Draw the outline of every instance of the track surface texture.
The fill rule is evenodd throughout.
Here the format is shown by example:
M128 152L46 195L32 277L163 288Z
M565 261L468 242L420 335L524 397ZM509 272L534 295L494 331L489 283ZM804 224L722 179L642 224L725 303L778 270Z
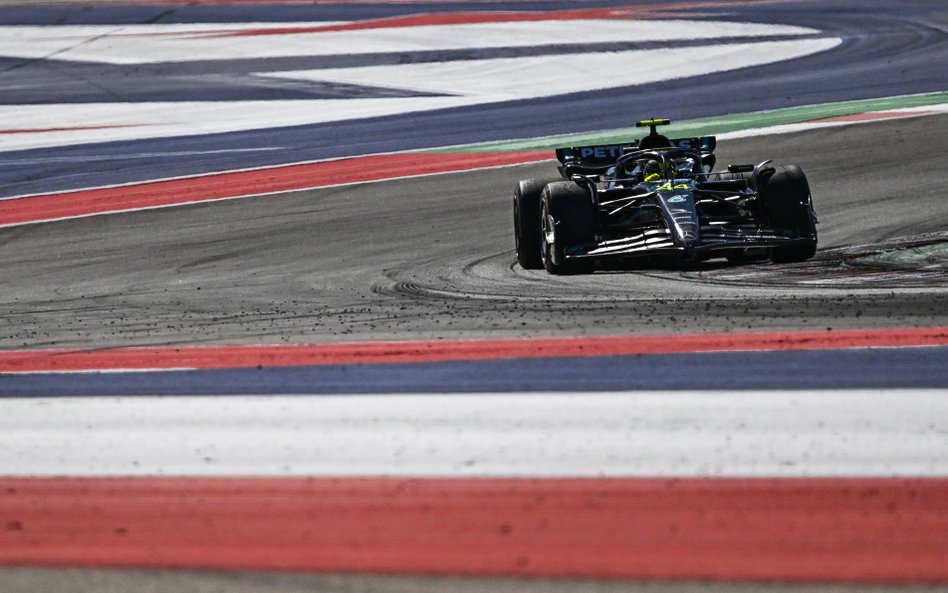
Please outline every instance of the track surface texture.
M0 591L521 592L643 593L944 591L944 526L944 345L926 347L585 357L190 371L0 375L6 426L0 444L9 462L1 470L0 538L23 566L0 568ZM76 347L99 353L112 347L400 341L516 338L693 334L747 336L746 330L807 330L837 336L880 328L938 332L948 325L948 204L945 200L948 114L719 141L718 162L798 164L808 173L819 218L820 250L811 262L790 265L701 263L672 269L646 266L601 270L590 276L556 277L519 268L513 252L511 194L517 179L553 175L550 162L326 188L0 229L0 350ZM398 45L399 31L371 31L379 22L426 13L464 20L482 12L595 11L621 5L615 0L494 2L185 2L158 4L0 2L0 198L335 158L612 129L652 115L684 120L826 103L945 92L948 8L939 0L876 0L655 3L658 19L688 19L693 33L731 21L752 25L721 43L684 32L603 38L547 36L529 45L430 33L420 47ZM390 576L406 553L435 564L453 549L464 562L479 558L457 547L456 532L475 534L519 569L488 573L426 564L416 574L561 574L522 571L517 543L531 506L512 496L509 509L450 476L489 474L488 456L471 467L471 442L535 469L541 456L581 453L582 471L602 476L589 442L604 450L602 466L649 477L671 471L666 487L702 495L677 499L660 487L647 499L618 497L656 530L623 529L609 512L611 492L551 511L565 537L538 538L567 555L546 557L559 570L576 556L564 543L599 561L613 553L667 552L674 570L622 578L693 578L684 582ZM652 65L685 78L636 79L634 70L606 69L613 87L585 87L590 79L549 77L552 89L520 80L545 71L520 68L511 88L496 86L506 60L535 64L593 64L652 49L669 61L680 50L705 57L698 75ZM423 452L405 475L441 475L471 501L472 516L438 489L411 514L399 512L396 497L337 483L320 446L339 454L346 473L389 475L402 453L414 438ZM602 415L628 419L657 401L650 431L625 433L623 422L594 421L591 433L563 430L538 413L563 400L567 426L591 416L596 392L628 389L632 375L637 389L706 389L714 392L600 394ZM680 573L736 545L760 552L774 532L801 547L775 545L779 569L728 574L721 565ZM336 43L298 43L264 28L340 21L361 23ZM247 450L262 459L247 476L300 472L269 491L254 479L227 484L201 478L216 469L226 482ZM312 555L316 535L363 562L365 544L394 542L376 564L346 564L330 553ZM774 491L738 484L736 494L763 493L763 505L728 493L727 459L739 479L751 468L771 477ZM263 37L177 37L165 47L160 36L194 27L210 31L251 24ZM670 539L651 508L666 509L674 541L708 543L700 548L651 546ZM194 475L148 503L157 475ZM692 467L648 451L695 451ZM545 429L536 454L515 439L533 441L524 423ZM313 488L343 488L345 496L325 498L305 495ZM434 75L417 77L429 67L447 75L462 65L469 80ZM261 564L239 534L274 554ZM909 566L919 558L930 570L928 587ZM263 572L279 568L331 571L323 575ZM701 480L708 479L721 490L723 498L708 497ZM814 476L815 499L796 487ZM697 528L677 539L682 516ZM512 482L515 491L539 484L531 478ZM83 397L108 394L200 397ZM671 377L674 383L648 383L639 377ZM116 467L114 486L98 474ZM205 560L214 541L220 563ZM147 569L177 565L207 571ZM34 25L43 35L17 37ZM858 489L845 480L865 474ZM379 528L388 516L400 527Z
M806 264L726 266L713 261L677 270L645 269L601 271L591 276L557 277L522 269L513 262L510 195L517 179L550 175L553 163L346 186L180 208L96 217L0 230L0 274L7 279L1 302L9 322L0 331L0 347L97 347L162 344L315 342L423 338L504 337L781 329L938 326L948 323L944 263L931 265L922 286L917 280L924 266L916 261L895 265L845 257L846 248L945 231L948 209L943 192L948 116L935 116L720 142L719 163L774 161L802 166L808 174L819 219L820 252Z
M339 575L304 575L265 573L237 573L132 570L128 571L88 570L0 569L0 577L7 593L24 593L38 591L49 593L72 593L78 590L105 593L124 593L128 591L215 593L428 593L522 593L526 591L537 593L853 593L940 593L948 589L936 586L906 585L849 586L845 585L786 585L778 583L758 583L736 584L598 582L583 580L529 581L506 579L386 577Z
M696 583L618 582L579 580L542 580L424 577L411 577L339 575L312 575L265 573L232 573L218 572L79 569L18 569L0 568L0 582L4 583L4 593L73 593L78 590L102 593L125 593L132 590L157 593L438 593L739 593L942 593L948 589L940 586L904 585L788 585L776 583Z

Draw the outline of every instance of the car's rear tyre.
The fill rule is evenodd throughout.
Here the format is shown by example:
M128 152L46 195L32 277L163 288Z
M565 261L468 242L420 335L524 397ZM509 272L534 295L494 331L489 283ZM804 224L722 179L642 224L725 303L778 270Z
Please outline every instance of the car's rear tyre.
M595 239L595 209L588 191L574 183L565 181L550 184L545 187L541 195L541 213L538 227L541 247L539 252L544 266L549 273L560 275L593 273L596 263L592 260L566 260L565 253L568 248L575 245L592 243Z
M815 254L817 246L817 235L813 213L810 189L805 174L799 167L793 165L779 168L765 180L763 190L764 206L771 226L775 229L782 230L790 234L789 238L801 240L796 245L772 248L770 252L770 260L775 263L801 262L812 258Z
M519 182L515 190L513 203L514 211L514 228L515 244L518 262L524 269L540 269L544 268L541 256L540 235L540 195L546 185L562 179L527 179Z

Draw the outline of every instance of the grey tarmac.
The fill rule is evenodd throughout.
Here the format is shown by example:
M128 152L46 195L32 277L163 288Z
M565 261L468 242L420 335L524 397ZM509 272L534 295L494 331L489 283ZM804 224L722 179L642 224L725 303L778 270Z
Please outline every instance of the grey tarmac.
M0 586L5 593L208 593L788 593L942 593L948 591L948 586L932 585L877 585L680 582L608 581L457 577L413 577L382 575L324 575L246 572L242 573L159 570L0 568Z
M348 186L185 207L41 224L0 230L2 348L89 347L154 344L316 342L391 339L654 333L786 329L948 325L948 280L944 271L945 241L924 243L924 258L887 258L888 278L868 276L865 284L836 278L824 286L800 280L802 268L834 272L851 265L845 253L874 251L857 245L876 244L886 253L904 252L886 241L944 232L948 218L944 169L948 116L934 116L720 142L720 162L754 162L768 158L801 165L808 172L820 219L821 249L814 263L782 267L765 264L733 268L710 263L684 270L624 270L560 279L513 265L510 193L517 178L549 175L551 163ZM0 569L0 591L61 593L219 593L425 593L429 592L608 593L930 593L948 591L948 586L642 582L424 577L21 567ZM934 272L918 283L919 266Z
M820 252L807 264L726 266L714 261L678 269L631 269L600 272L590 276L556 277L514 265L511 195L517 179L555 175L553 162L344 186L189 206L0 229L0 310L6 322L0 329L0 348L104 347L146 345L280 343L809 329L948 326L948 244L943 239L948 226L945 162L948 157L948 115L937 115L719 142L719 164L757 162L770 158L779 164L799 164L808 174L819 219ZM891 253L927 237L922 258L872 256L856 261L845 253L855 251Z

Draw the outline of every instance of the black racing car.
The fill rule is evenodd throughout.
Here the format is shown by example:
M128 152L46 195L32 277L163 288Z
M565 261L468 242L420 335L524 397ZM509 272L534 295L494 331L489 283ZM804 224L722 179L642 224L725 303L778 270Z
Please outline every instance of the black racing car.
M638 121L637 127L650 127L650 134L629 144L557 148L560 178L520 180L514 194L514 226L518 262L526 269L545 269L553 274L591 273L600 261L646 257L664 261L694 261L723 256L734 263L769 257L772 262L799 262L813 257L817 246L816 219L806 175L796 166L774 167L769 160L757 165L729 165L726 171L714 172L716 139L712 136L670 139L658 133L655 126L671 123L666 119Z

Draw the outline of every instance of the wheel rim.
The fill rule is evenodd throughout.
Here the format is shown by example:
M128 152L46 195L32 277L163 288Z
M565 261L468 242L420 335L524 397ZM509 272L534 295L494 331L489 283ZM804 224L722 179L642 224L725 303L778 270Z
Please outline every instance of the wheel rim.
M515 250L518 257L521 255L521 236L520 238L521 232L520 217L519 206L518 202L515 198L514 203L514 216L515 238Z
M541 251L541 257L545 266L553 264L553 250L555 247L555 227L552 225L548 210L545 205L541 212L541 235L540 239ZM549 239L550 236L554 236L552 244Z

